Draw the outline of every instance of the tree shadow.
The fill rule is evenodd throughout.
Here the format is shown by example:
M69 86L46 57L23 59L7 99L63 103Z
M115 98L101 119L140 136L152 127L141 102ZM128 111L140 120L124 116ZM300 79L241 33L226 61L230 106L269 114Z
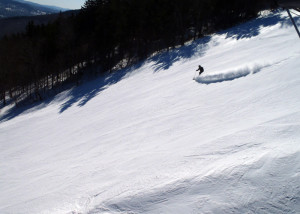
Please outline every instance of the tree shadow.
M168 69L175 63L180 60L184 59L188 59L194 56L200 57L204 55L209 47L208 43L212 40L212 36L207 36L192 42L189 44L181 47L160 53L148 59L150 62L154 62L153 68L155 72ZM251 38L259 35L261 28L273 26L279 23L283 26L288 26L292 25L288 17L282 17L282 9L268 15L257 18L247 22L225 30L219 32L216 34L221 35L226 34L226 39L230 38L239 39ZM299 18L295 18L296 20Z
M51 103L54 99L56 94L60 93L58 91L54 89L54 90L48 93L47 94L47 98L41 101L34 101L30 99L32 98L27 98L18 103L18 105L15 105L13 103L12 99L11 101L10 99L6 106L14 105L15 106L12 107L8 110L2 115L0 115L0 122L7 121L12 119L24 113L33 111L41 109L45 107Z
M68 97L68 101L62 104L59 113L62 113L76 103L81 107L83 106L92 99L100 93L111 85L116 83L123 79L128 73L141 67L148 62L154 62L154 71L156 72L161 70L165 70L169 68L176 62L183 59L188 59L196 55L201 56L205 54L205 52L208 48L208 44L211 39L211 36L208 36L201 39L194 41L189 44L176 49L175 49L161 53L149 58L148 60L144 60L137 64L130 67L124 69L118 70L110 74L89 82L88 84L85 84L80 87L74 87L69 93Z
M259 17L250 21L239 25L232 28L231 29L220 32L219 34L226 34L226 39L229 38L234 38L237 40L251 38L259 35L260 33L261 28L266 27L270 27L280 23L282 28L284 26L288 26L292 25L292 24L288 17L283 17L281 11L282 13L282 10L278 10L273 13L269 13L271 14L265 16Z
M0 116L0 122L14 118L25 112L32 110L40 109L50 104L55 99L55 95L63 91L69 90L67 100L60 107L59 113L62 113L68 109L76 103L81 107L87 104L92 99L111 85L116 83L123 79L126 75L128 73L140 67L147 62L154 62L153 66L154 72L156 72L168 69L175 63L181 60L189 59L196 56L200 57L204 55L208 49L212 36L206 36L183 46L166 52L160 53L129 68L122 69L114 72L111 74L100 77L88 82L85 81L80 87L74 87L74 83L65 85L61 88L51 91L45 100L37 102L33 102L24 101L24 106L22 103L17 107L13 107ZM283 26L288 26L292 25L288 17L283 17L281 12L277 11L266 16L258 18L246 23L234 27L218 33L220 35L226 34L226 38L232 38L239 39L255 37L260 34L260 29L263 27L273 26L279 23ZM295 17L296 21L300 19Z
M91 100L110 86L117 83L123 79L129 73L136 69L137 69L142 66L143 63L139 63L135 65L127 68L121 69L109 74L107 74L95 79L88 82L86 82L79 87L73 87L69 93L68 96L68 100L64 103L62 104L60 109L59 112L61 114L76 103L78 103L78 106L81 107L85 105Z
M90 77L85 77L85 78L79 87L74 86L74 82L70 84L66 85L60 86L60 88L49 93L45 99L41 101L37 101L33 102L28 100L23 101L17 106L15 106L8 110L2 115L0 115L0 122L12 119L26 112L33 111L43 108L47 106L54 100L56 95L64 91L69 90L66 95L66 101L60 106L59 113L61 114L77 103L78 106L81 107L87 104L91 100L110 86L118 82L124 78L127 74L141 67L148 62L154 62L154 71L156 72L163 69L167 69L172 66L172 64L181 59L186 59L190 58L195 55L203 55L208 47L207 48L207 43L210 41L211 37L205 37L180 48L176 49L166 52L158 54L152 57L147 60L144 60L130 67L118 70L112 73L101 76L96 78L93 76L94 80L86 80Z
M141 63L129 68L123 69L113 73L104 75L91 80L91 77L86 77L84 81L78 86L74 86L74 82L66 84L55 89L50 91L45 98L41 101L33 101L28 98L19 103L18 102L18 106L14 106L5 112L4 114L0 115L0 122L9 120L14 118L24 113L35 111L43 108L47 106L56 99L56 95L65 91L68 91L66 95L66 101L60 106L59 113L61 114L72 106L76 103L81 107L88 103L92 99L111 85L116 83L125 77L125 75L143 65ZM9 101L8 105L12 103Z
M212 37L211 36L207 36L200 39L194 41L189 44L182 46L182 47L163 52L152 57L148 60L154 62L153 69L154 67L154 72L156 72L169 69L175 62L179 61L179 60L192 58L194 56L203 56L208 48L208 44L210 41Z
M73 87L69 93L68 96L68 100L61 105L59 113L62 113L72 106L76 103L78 103L78 106L81 107L85 105L91 100L103 91L105 90L111 85L115 84L123 79L127 74L141 66L141 63L129 68L125 68L114 72L113 73L104 75L94 80L92 80L88 82L86 82L79 87Z

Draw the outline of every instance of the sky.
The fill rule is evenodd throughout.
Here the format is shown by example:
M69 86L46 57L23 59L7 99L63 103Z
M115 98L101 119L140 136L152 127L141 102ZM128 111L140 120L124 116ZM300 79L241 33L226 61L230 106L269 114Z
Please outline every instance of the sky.
M85 0L28 0L28 1L44 5L48 5L55 6L68 9L80 9L83 4L84 4Z

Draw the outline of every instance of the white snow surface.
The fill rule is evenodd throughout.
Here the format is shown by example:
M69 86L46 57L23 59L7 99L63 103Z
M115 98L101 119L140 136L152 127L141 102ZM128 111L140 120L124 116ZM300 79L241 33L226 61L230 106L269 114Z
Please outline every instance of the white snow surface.
M51 99L27 109L15 109L12 105L2 109L0 117L0 213L5 214L61 213L108 214L168 213L172 214L193 213L300 213L300 41L286 14L278 11L220 33L190 43L185 46L166 53L159 54L128 70L121 71L105 79L100 78L61 93ZM206 71L198 78L195 71L200 63Z

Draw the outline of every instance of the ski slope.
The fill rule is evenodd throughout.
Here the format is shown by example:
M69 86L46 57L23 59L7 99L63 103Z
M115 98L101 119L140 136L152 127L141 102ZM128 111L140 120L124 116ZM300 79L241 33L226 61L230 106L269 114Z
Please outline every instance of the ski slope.
M149 214L168 213L172 214L193 213L299 213L300 207L300 42L286 14L279 12L263 15L257 19L220 33L190 43L185 46L166 53L156 55L136 66L105 78L101 78L65 91L50 99L29 108L14 109L12 105L2 109L0 115L0 214L60 213L65 214ZM200 63L206 70L200 78L195 73Z

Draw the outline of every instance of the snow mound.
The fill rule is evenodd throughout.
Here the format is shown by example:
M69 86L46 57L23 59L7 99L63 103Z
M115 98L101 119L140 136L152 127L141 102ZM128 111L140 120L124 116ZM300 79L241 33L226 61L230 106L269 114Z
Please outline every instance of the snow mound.
M195 77L194 80L199 83L208 84L217 83L227 81L231 81L240 78L245 77L251 74L254 74L260 72L263 68L268 67L270 66L268 65L256 65L252 67L246 66L235 70L212 74L204 75Z

